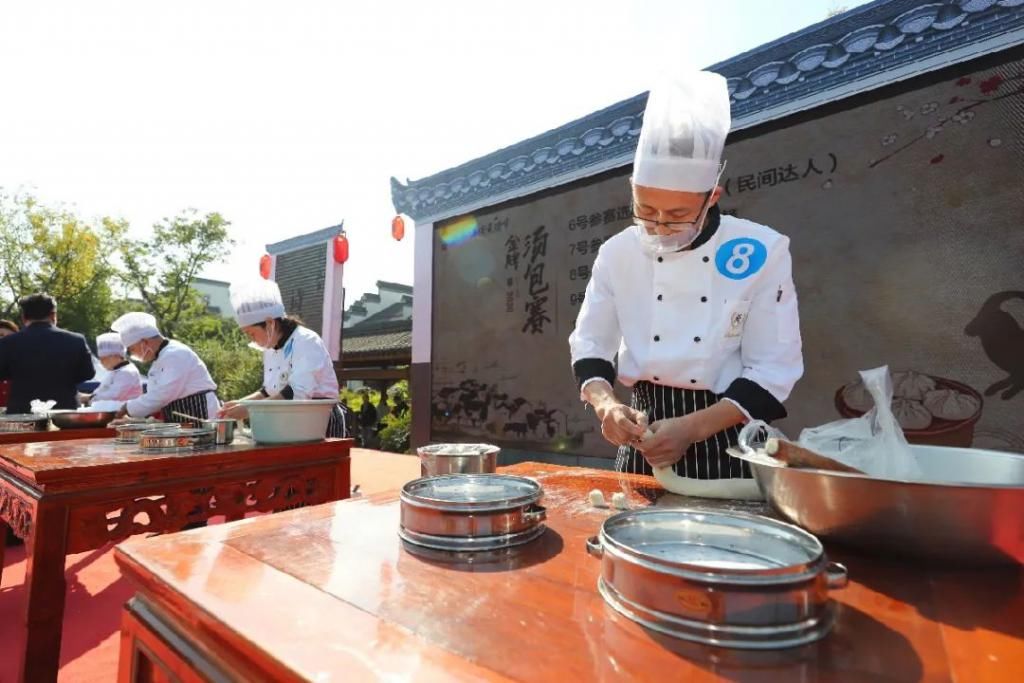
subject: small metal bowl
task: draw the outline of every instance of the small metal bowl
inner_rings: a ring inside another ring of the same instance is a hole
[[[202,420],[202,428],[215,430],[215,445],[229,445],[233,443],[235,434],[236,420],[225,418],[213,418]]]

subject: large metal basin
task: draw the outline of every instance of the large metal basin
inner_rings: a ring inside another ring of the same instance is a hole
[[[733,448],[729,452],[750,462],[754,476],[770,504],[782,516],[825,540],[856,546],[875,553],[936,560],[964,565],[1024,564],[1024,455],[977,449],[911,445],[925,476],[918,482],[878,479],[856,474],[772,466],[746,456]]]
[[[106,427],[116,416],[116,412],[83,411],[65,410],[49,411],[49,417],[53,424],[59,429],[65,430],[69,429],[102,428]]]

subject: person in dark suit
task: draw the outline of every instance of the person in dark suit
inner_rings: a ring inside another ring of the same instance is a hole
[[[17,324],[9,320],[0,320],[0,338],[6,337],[19,331]],[[0,380],[0,408],[6,407],[9,390],[9,382],[6,380]]]
[[[91,353],[84,337],[57,327],[56,303],[49,294],[37,293],[19,299],[24,328],[16,334],[0,338],[0,380],[10,380],[10,390],[7,406],[7,414],[29,413],[31,400],[54,400],[56,409],[76,409],[78,405],[76,386],[94,377],[95,371]]]

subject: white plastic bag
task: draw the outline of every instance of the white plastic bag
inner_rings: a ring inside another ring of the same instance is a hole
[[[797,444],[858,469],[874,477],[904,480],[921,480],[922,472],[891,409],[893,385],[887,365],[879,368],[859,372],[864,385],[874,401],[874,407],[862,417],[836,421],[818,427],[802,430]]]
[[[48,414],[56,403],[54,400],[43,401],[37,399],[30,401],[30,410],[32,414],[39,415],[48,415]]]

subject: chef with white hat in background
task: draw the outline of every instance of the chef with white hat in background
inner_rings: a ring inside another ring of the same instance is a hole
[[[339,385],[332,358],[321,337],[315,332],[303,326],[297,318],[287,315],[277,282],[260,279],[249,282],[233,284],[230,290],[230,298],[239,326],[251,341],[251,345],[263,352],[264,384],[260,390],[241,399],[227,402],[219,413],[223,417],[241,419],[247,416],[247,409],[238,401],[271,399],[278,400],[339,399]],[[337,404],[330,417],[326,437],[344,437],[346,433],[344,414]]]
[[[739,428],[750,419],[770,421],[786,416],[783,404],[803,372],[797,297],[792,278],[789,239],[764,225],[721,214],[717,203],[721,195],[722,153],[731,122],[726,79],[711,72],[689,72],[651,89],[638,142],[631,181],[635,223],[601,245],[570,343],[572,365],[584,400],[594,408],[606,439],[617,446],[616,470],[647,474],[664,472],[716,497],[754,498],[758,495],[748,464],[725,453],[737,441]],[[633,389],[630,407],[619,402],[611,389],[616,379]]]
[[[122,403],[142,395],[143,391],[141,376],[137,368],[128,360],[126,347],[122,342],[119,333],[109,332],[98,335],[96,339],[97,357],[107,373],[93,393],[82,397],[82,404],[116,401]]]
[[[134,360],[141,363],[150,363],[146,393],[126,402],[117,416],[144,417],[157,416],[166,422],[191,422],[177,413],[203,419],[214,417],[219,409],[220,403],[215,392],[217,387],[204,363],[192,349],[180,342],[164,338],[157,327],[155,317],[145,312],[130,312],[112,322],[111,328],[117,333]]]

